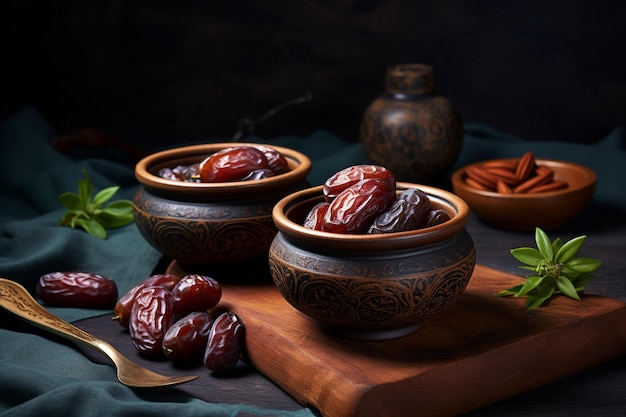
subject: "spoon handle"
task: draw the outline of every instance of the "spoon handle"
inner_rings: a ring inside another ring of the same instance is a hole
[[[34,325],[54,333],[68,339],[86,344],[100,351],[98,343],[99,339],[61,319],[50,312],[40,305],[28,292],[23,286],[16,282],[8,279],[0,278],[0,306],[19,317],[29,322]]]

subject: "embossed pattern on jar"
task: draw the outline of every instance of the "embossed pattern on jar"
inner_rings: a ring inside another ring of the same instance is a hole
[[[302,228],[298,225],[304,212],[322,198],[320,189],[305,190],[280,201],[274,209],[273,217],[280,231],[273,240],[269,253],[270,271],[275,284],[286,301],[299,311],[317,321],[323,329],[333,334],[354,339],[385,339],[398,337],[415,332],[428,317],[450,308],[464,291],[471,277],[476,261],[475,244],[464,227],[469,210],[463,201],[442,190],[419,186],[426,189],[435,202],[451,214],[451,220],[442,224],[417,231],[372,235],[341,235]],[[399,189],[408,185],[400,182]]]
[[[189,164],[200,161],[208,155],[233,145],[229,143],[182,147],[153,154],[138,163],[135,172],[141,185],[134,198],[134,214],[137,227],[146,240],[167,257],[188,266],[243,262],[267,256],[270,244],[277,231],[271,216],[273,205],[284,196],[306,186],[306,178],[311,166],[310,160],[305,155],[287,148],[275,146],[287,159],[289,169],[285,173],[259,180],[206,183],[176,181],[159,177],[156,173],[163,167]]]
[[[463,133],[460,115],[449,99],[436,91],[434,76],[434,71],[431,66],[420,64],[401,64],[387,69],[385,91],[370,104],[364,113],[360,126],[359,137],[370,163],[384,165],[392,171],[400,181],[429,182],[437,181],[451,169],[457,159],[462,147]]]

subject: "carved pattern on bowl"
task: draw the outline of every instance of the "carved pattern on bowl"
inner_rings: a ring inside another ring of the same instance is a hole
[[[432,250],[432,256],[419,252],[369,258],[356,256],[353,260],[335,259],[322,256],[312,256],[293,247],[279,234],[270,248],[270,270],[275,283],[286,300],[293,306],[305,314],[323,323],[342,326],[372,329],[400,327],[417,323],[450,307],[464,290],[471,277],[476,259],[475,249],[470,237],[465,232],[460,239],[453,239],[449,245]]]

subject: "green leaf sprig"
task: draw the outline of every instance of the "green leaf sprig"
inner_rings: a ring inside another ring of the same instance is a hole
[[[552,242],[543,230],[536,228],[535,233],[536,248],[522,247],[511,250],[511,255],[524,264],[519,267],[536,273],[526,278],[525,282],[495,294],[497,296],[527,297],[527,309],[533,309],[538,308],[555,295],[561,294],[576,300],[581,300],[581,295],[585,286],[593,277],[592,273],[600,267],[601,263],[598,259],[583,257],[577,257],[578,252],[586,239],[585,235],[574,238],[564,244],[558,237]]]
[[[117,200],[105,205],[116,194],[120,187],[114,186],[104,188],[94,195],[94,189],[87,172],[83,169],[84,180],[78,180],[78,193],[67,192],[62,194],[58,197],[62,205],[68,209],[60,220],[59,225],[71,227],[81,227],[89,234],[97,238],[106,239],[107,235],[106,229],[117,228],[131,223],[134,219],[131,200]]]

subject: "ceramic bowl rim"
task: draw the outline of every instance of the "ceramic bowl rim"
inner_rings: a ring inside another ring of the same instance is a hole
[[[273,208],[272,217],[278,230],[289,237],[318,246],[322,246],[327,249],[380,251],[383,244],[385,250],[394,250],[409,249],[431,244],[447,239],[463,231],[468,221],[470,210],[468,205],[462,198],[451,192],[435,187],[419,184],[404,182],[397,182],[397,190],[418,187],[436,201],[447,205],[452,208],[455,214],[451,219],[444,223],[434,226],[417,230],[384,234],[340,234],[309,229],[291,220],[286,213],[296,205],[323,199],[323,185],[314,186],[291,194],[281,199]]]
[[[261,191],[288,186],[305,180],[311,169],[312,163],[309,157],[302,153],[293,149],[271,144],[246,142],[220,142],[177,147],[155,152],[141,159],[135,166],[135,177],[143,185],[149,188],[196,195],[219,194],[225,192],[231,192],[236,189],[240,194],[249,191]],[[187,182],[165,179],[153,174],[150,170],[154,167],[172,160],[190,159],[194,157],[207,156],[211,153],[233,146],[261,146],[271,147],[285,156],[289,162],[290,170],[286,173],[263,179],[251,181],[239,181],[212,183],[199,183]]]

